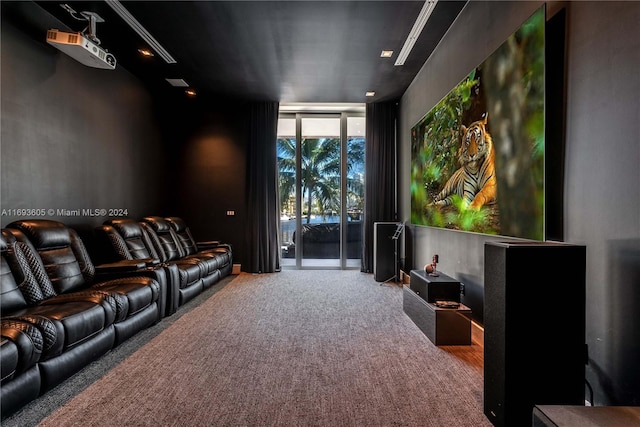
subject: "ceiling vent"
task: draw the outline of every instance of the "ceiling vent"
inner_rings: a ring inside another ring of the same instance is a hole
[[[171,85],[175,87],[189,87],[189,85],[185,80],[177,78],[166,78],[165,80]]]

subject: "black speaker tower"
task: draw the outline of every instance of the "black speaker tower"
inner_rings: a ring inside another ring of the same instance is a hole
[[[531,425],[533,405],[584,405],[585,367],[585,287],[586,247],[561,243],[545,242],[486,242],[485,246],[484,309],[484,413],[495,426],[518,426]]]
[[[394,237],[399,224],[396,222],[374,222],[374,264],[373,268],[374,272],[374,280],[381,282],[385,282],[397,275],[397,268],[394,251],[395,247]]]

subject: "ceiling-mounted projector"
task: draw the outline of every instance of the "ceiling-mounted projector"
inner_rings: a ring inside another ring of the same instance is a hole
[[[64,32],[57,29],[52,29],[47,32],[47,37],[46,41],[53,46],[85,65],[91,67],[105,69],[115,69],[116,65],[116,60],[115,56],[104,49],[100,47],[100,41],[96,35],[96,24],[104,21],[97,13],[86,11],[78,13],[67,4],[62,4],[61,7],[67,11],[75,19],[81,21],[88,21],[88,26],[81,32]]]
[[[114,55],[108,52],[95,43],[90,40],[82,33],[73,33],[63,32],[56,29],[52,29],[47,32],[47,42],[84,65],[95,68],[110,69],[115,69],[116,65],[116,59]]]

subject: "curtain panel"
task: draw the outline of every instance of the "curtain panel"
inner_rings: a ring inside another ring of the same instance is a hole
[[[397,220],[397,164],[396,125],[398,113],[397,101],[370,103],[366,105],[366,131],[365,154],[366,173],[365,178],[365,203],[363,241],[363,249],[361,271],[369,273],[373,272],[373,228],[375,222],[391,222]]]
[[[268,273],[280,271],[280,248],[278,231],[280,214],[279,207],[277,159],[276,147],[279,106],[279,102],[254,102],[249,105],[248,121],[247,170],[247,203],[246,246],[247,254],[246,258],[247,266],[242,270],[255,273]]]

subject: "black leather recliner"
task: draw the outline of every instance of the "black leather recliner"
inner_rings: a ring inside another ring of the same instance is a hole
[[[220,268],[221,261],[216,257],[209,254],[196,253],[188,254],[171,224],[165,218],[157,216],[146,216],[139,222],[148,233],[152,243],[162,262],[177,264],[180,268],[181,284],[180,305],[191,299],[207,288],[219,281],[223,276],[223,272]],[[183,282],[193,280],[197,272],[196,265],[200,271],[200,281],[186,287],[181,286]]]
[[[115,218],[104,222],[102,226],[96,227],[95,232],[98,242],[97,246],[101,252],[104,259],[110,262],[118,262],[124,260],[140,260],[145,262],[148,270],[155,271],[163,270],[167,280],[167,288],[165,316],[173,315],[179,306],[180,278],[178,265],[172,265],[160,262],[160,258],[151,242],[149,235],[138,222],[130,218]]]
[[[2,413],[11,412],[39,396],[41,383],[40,371],[36,363],[40,360],[43,350],[44,339],[40,330],[29,322],[16,319],[2,319],[0,321],[0,363],[1,379],[0,377]],[[2,229],[2,237],[0,241],[0,302],[3,315],[23,308],[26,303],[11,272],[7,258],[10,250],[5,234],[10,237],[6,231]]]
[[[41,388],[41,378],[37,363],[40,359],[42,353],[43,339],[41,332],[34,326],[26,322],[6,319],[1,321],[0,358],[2,375],[1,384],[1,394],[2,414],[13,412],[38,396]]]
[[[187,253],[174,229],[166,219],[158,216],[147,216],[142,219],[142,224],[150,229],[153,243],[157,244],[157,251],[164,251],[170,258],[182,261],[196,262],[202,268],[204,289],[208,287],[219,280],[220,276],[217,259],[206,255],[192,253],[192,254]]]
[[[105,259],[116,260],[156,259],[162,267],[170,270],[169,276],[173,285],[169,287],[168,313],[173,313],[177,308],[193,298],[231,272],[232,264],[231,246],[217,242],[207,242],[207,246],[199,251],[184,221],[177,217],[164,218],[157,216],[148,216],[138,222],[130,218],[119,218],[109,220],[95,230]]]
[[[54,304],[44,304],[50,299],[56,297],[50,281],[39,265],[39,257],[23,253],[24,248],[8,230],[3,230],[2,271],[1,281],[2,338],[10,342],[3,345],[3,351],[0,355],[0,363],[5,369],[5,363],[16,366],[15,371],[3,378],[0,398],[3,416],[10,414],[80,369],[87,363],[99,357],[113,347],[115,336],[113,323],[116,316],[116,304],[109,295],[98,292],[85,292],[65,295],[66,300],[59,300]],[[26,332],[25,324],[38,331],[42,342],[37,364],[25,362],[30,350],[23,345],[27,339],[36,340],[33,336],[26,337],[23,332],[18,337],[16,329]],[[14,346],[18,347],[18,352],[11,350]],[[24,341],[21,346],[16,338]],[[35,264],[37,271],[30,270]]]
[[[221,277],[225,277],[231,273],[232,269],[232,250],[230,245],[216,241],[196,242],[189,228],[186,223],[182,218],[173,216],[165,218],[167,222],[171,225],[183,250],[184,256],[195,256],[203,258],[215,259],[217,268],[220,270]]]
[[[2,343],[0,354],[3,373],[1,396],[3,416],[13,412],[24,404],[58,384],[134,334],[160,320],[160,308],[158,302],[161,292],[161,284],[149,276],[120,277],[112,280],[95,280],[96,270],[75,231],[54,220],[15,221],[2,231],[2,273],[1,277]],[[111,270],[127,270],[130,264],[112,265]],[[38,332],[41,337],[42,344],[38,354]],[[5,364],[14,367],[5,372]],[[29,340],[33,343],[30,351]]]
[[[113,295],[117,303],[116,318],[116,345],[124,341],[139,331],[159,321],[162,317],[159,300],[166,283],[160,283],[154,278],[146,277],[142,274],[130,277],[122,274],[122,271],[140,273],[127,264],[114,264],[95,268],[82,241],[74,230],[59,222],[47,220],[35,220],[33,221],[17,221],[6,226],[16,238],[38,255],[52,285],[53,291],[58,299],[64,299],[64,294],[88,289]]]

